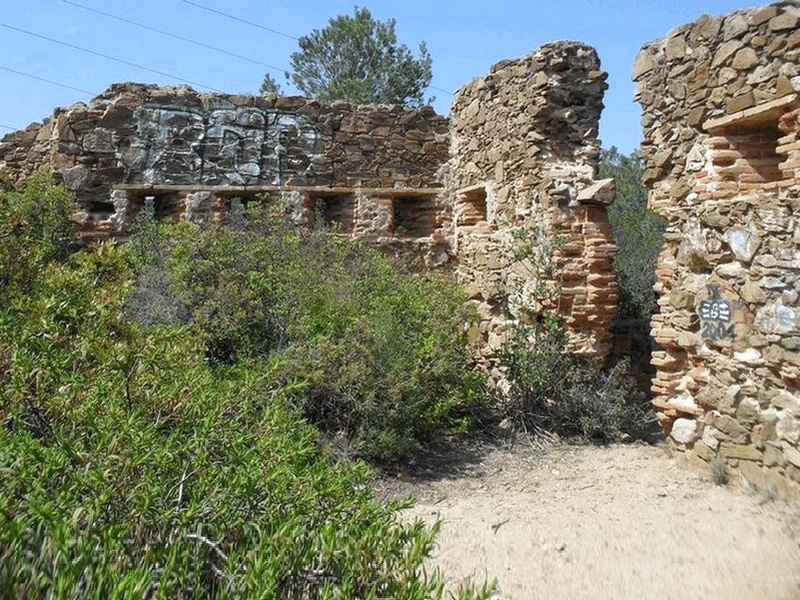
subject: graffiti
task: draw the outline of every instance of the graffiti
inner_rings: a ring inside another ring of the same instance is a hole
[[[700,303],[697,311],[701,321],[701,334],[703,338],[714,341],[735,338],[735,324],[731,321],[732,317],[732,310],[730,304],[720,296],[719,287],[715,285],[709,285],[708,290],[710,297]]]
[[[322,142],[318,131],[308,117],[278,109],[228,108],[195,109],[159,106],[138,108],[135,114],[138,136],[130,144],[136,150],[123,158],[124,167],[142,172],[145,182],[153,184],[205,183],[218,185],[281,184],[289,178],[313,179],[312,167],[314,160],[322,152]]]

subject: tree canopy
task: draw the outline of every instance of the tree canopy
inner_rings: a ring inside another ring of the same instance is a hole
[[[621,297],[620,308],[623,315],[648,319],[657,310],[656,295],[654,291],[656,262],[663,243],[664,219],[647,208],[647,190],[641,182],[643,166],[634,152],[629,156],[620,153],[616,147],[602,150],[599,167],[599,177],[614,177],[616,185],[616,198],[609,210],[609,217],[619,249],[615,262],[615,271],[619,280]]]
[[[299,50],[291,55],[291,72],[286,76],[304,95],[326,101],[345,99],[356,104],[379,103],[394,103],[416,106],[425,102],[423,95],[432,78],[432,60],[424,42],[420,42],[418,57],[414,56],[406,45],[398,43],[394,18],[383,22],[375,20],[368,9],[356,7],[353,15],[341,15],[330,19],[327,26],[299,38]],[[265,78],[266,88],[262,86],[262,92],[274,91],[274,80]]]

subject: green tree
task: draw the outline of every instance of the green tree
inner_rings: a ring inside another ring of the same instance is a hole
[[[300,50],[291,55],[292,72],[286,76],[304,95],[324,101],[344,99],[357,104],[380,103],[393,103],[417,106],[424,102],[423,94],[432,79],[432,61],[424,41],[419,44],[419,55],[415,58],[405,44],[398,44],[394,19],[381,22],[374,19],[368,9],[355,7],[353,16],[341,15],[331,19],[326,27],[301,37],[298,42]]]
[[[271,74],[267,73],[264,77],[260,89],[260,93],[264,95],[272,93],[277,94],[281,94],[282,92],[280,84],[277,81]]]
[[[654,291],[656,262],[663,243],[664,219],[647,208],[647,190],[641,182],[642,164],[634,152],[629,156],[622,155],[615,146],[602,152],[599,169],[599,177],[614,177],[616,184],[616,198],[609,210],[609,217],[619,249],[614,266],[620,287],[620,310],[622,316],[648,319],[657,310],[656,295]]]

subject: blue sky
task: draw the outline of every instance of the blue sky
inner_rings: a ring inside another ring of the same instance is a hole
[[[344,1],[290,0],[14,0],[0,15],[0,136],[10,127],[19,128],[50,115],[54,107],[88,100],[114,82],[135,81],[168,85],[190,80],[198,90],[206,88],[232,93],[257,93],[265,71],[283,81],[282,71],[297,45],[295,38],[323,26],[336,14],[352,13],[354,4],[368,7],[376,19],[396,18],[398,38],[415,51],[419,41],[425,40],[433,59],[435,107],[440,114],[448,114],[453,92],[500,60],[526,55],[544,43],[559,39],[581,40],[595,47],[609,76],[600,135],[605,147],[615,145],[626,154],[636,149],[640,140],[639,107],[631,101],[635,88],[629,77],[634,58],[642,44],[664,35],[674,27],[697,19],[702,13],[718,15],[755,5],[739,0],[465,0]],[[88,11],[77,4],[216,47],[251,60],[236,58]],[[46,37],[165,73],[158,74],[49,41]],[[261,25],[262,29],[202,9],[197,4]],[[54,81],[77,89],[66,89],[30,76]]]

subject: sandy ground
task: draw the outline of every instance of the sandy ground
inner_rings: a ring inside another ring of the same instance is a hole
[[[735,481],[721,488],[710,481],[710,471],[668,454],[664,448],[644,445],[597,447],[560,446],[541,451],[517,444],[514,448],[482,448],[430,468],[422,467],[378,483],[378,491],[388,496],[415,495],[419,502],[403,516],[443,522],[439,545],[432,562],[445,570],[452,588],[468,578],[478,582],[496,577],[498,600],[557,599],[646,599],[715,600],[745,599],[800,600],[800,504],[770,499]]]

